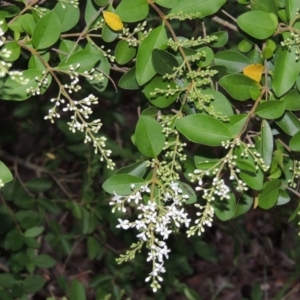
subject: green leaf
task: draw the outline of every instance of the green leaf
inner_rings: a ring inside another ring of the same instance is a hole
[[[182,1],[178,1],[174,4],[172,9],[169,14],[194,14],[199,11],[201,19],[202,18],[211,15],[215,13],[225,4],[226,0],[216,0],[212,1],[208,0],[186,0]]]
[[[299,216],[298,215],[299,210],[300,212],[300,202],[299,202],[297,207],[290,217],[289,218],[288,222],[290,222],[295,219],[295,217]]]
[[[115,13],[120,16],[121,20],[124,22],[128,22],[128,23],[141,21],[142,20],[146,18],[149,12],[149,5],[147,1],[148,0],[122,0],[118,6],[117,7]]]
[[[232,134],[234,136],[238,135],[242,129],[247,119],[248,115],[246,114],[237,114],[235,115],[229,116],[229,121],[225,123],[225,124],[229,130]]]
[[[255,112],[259,117],[266,119],[276,119],[282,116],[284,112],[286,107],[286,103],[283,101],[273,100],[275,101],[269,100],[271,101],[266,101],[264,102],[259,104]]]
[[[212,35],[217,37],[217,40],[211,43],[210,44],[211,47],[216,48],[220,48],[222,47],[227,43],[228,39],[228,32],[226,31],[220,31],[215,33]]]
[[[137,81],[140,86],[148,82],[156,73],[152,63],[152,53],[154,49],[158,49],[166,45],[167,41],[167,36],[165,28],[163,25],[161,25],[150,32],[150,33],[142,42],[139,47],[137,55],[136,68],[136,77]]]
[[[296,15],[297,17],[297,13],[299,9],[299,2],[296,0],[286,0],[286,13],[287,17],[290,22],[288,23],[292,26],[295,20]]]
[[[56,265],[56,261],[50,256],[46,254],[42,254],[35,257],[34,257],[32,261],[35,266],[42,268],[50,268]]]
[[[286,109],[292,111],[296,111],[300,110],[300,94],[298,89],[294,89],[292,90],[291,90],[281,98],[281,100],[286,102]]]
[[[144,161],[139,161],[133,164],[122,168],[118,170],[116,174],[127,174],[135,176],[142,178],[145,174],[147,169],[147,162],[143,160]]]
[[[159,5],[163,7],[170,8],[172,8],[174,4],[174,1],[170,2],[170,0],[154,0],[153,2],[158,4]]]
[[[240,28],[245,32],[251,36],[257,39],[265,39],[273,35],[277,27],[277,19],[275,23],[272,15],[263,11],[251,11],[245,13],[241,15],[237,18],[237,23]]]
[[[0,163],[0,178],[2,182],[3,183],[5,184],[13,180],[13,176],[11,172],[1,160]]]
[[[19,57],[21,52],[21,48],[20,48],[19,44],[13,41],[11,42],[9,42],[5,43],[3,47],[1,48],[0,56],[3,60],[8,61],[16,61]],[[3,57],[1,54],[5,53],[3,52],[5,51],[10,51],[11,53],[9,57]]]
[[[0,287],[2,288],[6,288],[8,289],[13,288],[11,287],[19,282],[9,273],[5,274],[0,274]]]
[[[270,166],[271,164],[273,152],[273,136],[271,128],[269,124],[266,120],[263,120],[261,126],[261,137],[260,150],[261,156],[263,159],[266,165],[266,166]]]
[[[255,81],[244,75],[240,74],[230,74],[232,75],[227,75],[223,77],[219,80],[219,84],[236,100],[244,101],[250,99],[251,97],[251,91],[254,92],[258,92],[259,94],[259,84]]]
[[[250,42],[246,39],[244,39],[239,43],[238,48],[241,52],[249,52],[253,47],[253,43]]]
[[[157,157],[163,149],[165,142],[165,136],[162,132],[162,126],[154,119],[150,117],[146,116],[141,116],[136,126],[135,135],[135,139],[136,145],[140,152],[147,157]]]
[[[232,192],[230,195],[230,199],[225,199],[217,201],[213,201],[212,203],[214,207],[216,216],[220,219],[220,220],[225,221],[232,219],[234,217],[236,209],[236,199],[234,194]]]
[[[258,0],[260,1],[251,2],[251,9],[254,10],[259,10],[263,11],[267,13],[270,13],[277,14],[278,10],[278,6],[276,0]]]
[[[198,49],[198,52],[202,52],[205,53],[205,56],[198,61],[197,65],[202,68],[205,67],[209,66],[213,61],[214,59],[214,54],[213,50],[209,47],[206,46]]]
[[[168,74],[173,74],[174,72],[174,68],[178,67],[179,65],[175,57],[167,52],[163,50],[154,49],[152,53],[152,63],[154,68],[157,73],[163,76],[163,75]]]
[[[228,99],[221,93],[215,90],[208,89],[202,90],[200,91],[204,95],[212,95],[213,97],[213,101],[211,101],[210,106],[211,107],[213,107],[214,111],[223,115],[224,116],[229,116],[233,115],[233,110],[231,105]]]
[[[25,184],[28,189],[34,192],[36,192],[38,193],[47,191],[51,189],[53,185],[52,181],[46,178],[36,178],[32,179]]]
[[[100,252],[101,248],[101,246],[97,239],[92,236],[89,236],[87,240],[87,251],[88,257],[90,260],[94,260]]]
[[[33,275],[29,275],[23,282],[23,286],[24,292],[28,293],[29,294],[33,294],[40,290],[41,290],[45,283],[45,280],[39,275],[31,274]]]
[[[279,192],[278,200],[276,204],[277,205],[283,205],[289,202],[290,201],[290,197],[286,191],[282,189],[280,189]]]
[[[44,230],[44,227],[32,227],[34,228],[27,229],[24,234],[25,237],[35,237],[39,236]]]
[[[244,68],[251,64],[248,58],[240,52],[231,50],[227,50],[220,52],[215,54],[215,56],[214,61],[216,65],[226,66],[228,72],[231,73],[238,73],[242,72]]]
[[[248,195],[244,193],[244,194],[241,195],[240,199],[238,199],[235,213],[234,217],[236,218],[237,217],[244,214],[249,211],[253,203],[253,198]]]
[[[224,124],[218,120],[212,117],[206,115],[198,114],[194,114],[183,118],[176,121],[176,126],[179,132],[185,136],[189,140],[193,142],[211,146],[220,146],[223,141],[229,140],[232,138],[232,134],[230,132]]]
[[[59,65],[57,68],[59,70],[63,70],[67,71],[72,65],[74,68],[79,64],[79,68],[75,70],[78,72],[83,72],[87,70],[91,70],[99,60],[100,59],[99,54],[94,51],[91,49],[83,49],[85,50],[80,50],[72,54],[69,58],[65,58]]]
[[[61,24],[59,19],[54,11],[51,11],[44,16],[38,21],[34,31],[33,33],[32,40],[33,46],[37,49],[42,49],[47,48],[51,46],[56,43],[56,42],[59,38],[61,33]]]
[[[136,53],[136,49],[128,44],[127,41],[123,40],[120,40],[117,45],[115,50],[115,54],[116,62],[121,65],[125,64],[132,60]]]
[[[259,191],[260,190],[263,188],[263,184],[264,176],[263,172],[260,169],[255,172],[256,173],[251,172],[241,171],[239,175],[240,177],[251,189]]]
[[[26,100],[32,96],[26,91],[31,88],[35,89],[40,88],[40,94],[43,94],[51,84],[52,77],[48,73],[47,78],[48,80],[46,85],[39,86],[39,82],[37,82],[36,78],[40,79],[44,77],[42,70],[31,69],[23,71],[23,78],[28,79],[28,83],[23,85],[12,79],[12,76],[9,76],[0,90],[0,98],[3,100],[8,100],[17,101]]]
[[[152,79],[150,83],[146,85],[143,91],[144,92],[146,97],[152,105],[153,105],[159,108],[163,108],[167,107],[174,102],[177,98],[179,94],[179,92],[177,92],[172,95],[165,96],[167,95],[165,94],[159,93],[155,96],[152,96],[151,93],[155,92],[155,89],[159,89],[167,91],[169,88],[174,89],[177,87],[176,85],[173,81],[169,81],[165,80],[161,77],[156,77]]]
[[[279,97],[286,93],[295,83],[300,71],[300,60],[296,61],[295,58],[295,51],[296,47],[293,47],[289,50],[285,48],[280,47],[280,48],[276,55],[273,73],[273,78],[272,87],[277,97]]]
[[[292,113],[288,111],[284,113],[284,114],[276,123],[285,133],[291,136],[295,135],[300,129],[300,122],[293,113]]]
[[[295,151],[300,152],[300,131],[299,131],[293,136],[292,137],[289,143],[289,146],[292,151]]]
[[[261,208],[266,209],[268,209],[274,206],[276,203],[278,199],[280,186],[281,186],[281,180],[277,179],[275,179],[270,181],[265,184],[261,193],[259,194],[258,199],[258,204]]]
[[[22,27],[25,31],[26,32],[30,34],[30,36],[32,36],[35,28],[36,27],[36,23],[32,14],[26,14],[19,16],[18,19],[19,20]]]
[[[73,4],[67,3],[58,2],[55,7],[53,11],[55,12],[60,22],[61,26],[61,32],[65,32],[73,28],[78,23],[80,16],[80,11],[79,6],[75,8]]]
[[[136,72],[136,68],[133,68],[131,69],[121,77],[118,83],[118,86],[124,89],[129,90],[138,90],[139,88],[139,86],[137,82],[135,74]]]
[[[146,183],[142,178],[131,175],[123,174],[116,174],[118,175],[114,175],[108,179],[103,183],[102,187],[107,193],[114,194],[114,192],[118,195],[130,195],[132,192],[131,185],[134,184],[136,189],[140,187]]]
[[[216,249],[210,245],[203,241],[197,241],[194,243],[194,247],[193,247],[198,256],[210,262],[214,262],[215,264],[218,260],[218,257]]]
[[[183,196],[184,195],[188,195],[189,197],[186,201],[185,203],[188,204],[192,204],[196,202],[197,200],[197,195],[195,193],[194,189],[189,185],[183,182],[177,181],[179,187],[182,191]]]

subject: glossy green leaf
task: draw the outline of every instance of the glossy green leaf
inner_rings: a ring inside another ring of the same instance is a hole
[[[83,49],[85,50],[80,50],[74,53],[68,58],[68,57],[63,60],[56,69],[61,70],[69,70],[72,65],[75,68],[79,63],[79,67],[75,71],[82,72],[83,72],[87,70],[91,70],[99,60],[100,59],[99,54],[90,49]]]
[[[292,151],[295,151],[300,152],[300,130],[293,136],[292,137],[289,143],[289,146]]]
[[[154,119],[150,117],[146,116],[141,116],[136,126],[135,135],[135,142],[137,147],[141,153],[147,157],[157,157],[163,149],[165,141],[165,136],[162,132],[162,126]]]
[[[150,33],[142,42],[139,47],[137,55],[136,68],[136,78],[139,85],[143,85],[149,81],[156,73],[152,63],[152,53],[154,49],[159,49],[167,44],[167,36],[165,28],[163,25],[161,25],[150,32]]]
[[[243,39],[239,44],[238,47],[241,52],[249,52],[253,47],[253,43],[249,42],[247,39]]]
[[[0,162],[0,178],[2,182],[3,184],[4,182],[4,184],[9,182],[13,180],[13,176],[11,172],[5,164],[1,161]]]
[[[265,209],[269,209],[275,205],[278,199],[280,186],[281,186],[281,180],[277,179],[275,179],[270,181],[265,184],[261,193],[259,194],[258,199],[258,204],[261,208]]]
[[[170,2],[170,0],[154,0],[154,3],[156,3],[163,7],[170,8],[172,8],[174,4],[174,2]]]
[[[179,92],[177,92],[172,95],[170,95],[166,96],[166,94],[162,94],[160,93],[154,96],[152,93],[155,92],[155,89],[159,89],[167,91],[170,88],[176,89],[176,85],[173,81],[169,81],[165,80],[161,77],[156,77],[152,79],[150,83],[146,85],[143,91],[146,97],[152,105],[153,105],[159,108],[163,108],[167,107],[176,100],[179,94]]]
[[[65,3],[59,2],[58,2],[55,7],[53,11],[55,12],[60,22],[61,26],[61,32],[65,32],[71,29],[78,23],[80,16],[80,11],[79,6],[75,8],[73,4],[64,2]]]
[[[147,170],[147,162],[143,160],[144,161],[139,161],[133,164],[122,168],[118,170],[116,174],[127,174],[135,176],[140,177],[142,178],[145,174]]]
[[[145,181],[141,178],[136,176],[124,174],[118,174],[112,176],[103,183],[102,188],[108,193],[113,194],[115,193],[122,196],[125,195],[130,195],[132,192],[131,185],[134,184],[136,189],[143,185],[145,185]]]
[[[260,191],[263,187],[264,174],[263,173],[260,169],[255,172],[257,173],[242,171],[240,174],[239,172],[239,177],[245,182],[247,186],[254,190]]]
[[[242,72],[245,67],[251,64],[248,58],[240,52],[231,50],[226,50],[215,54],[215,56],[214,61],[216,65],[221,65],[226,67],[228,72],[231,73],[238,73]]]
[[[278,10],[278,6],[276,0],[258,0],[260,1],[251,2],[251,9],[254,10],[258,10],[263,11],[267,13],[270,13],[277,14]]]
[[[1,48],[0,56],[3,60],[8,61],[16,61],[19,57],[21,52],[21,48],[20,48],[19,44],[13,41],[11,42],[9,42],[5,43],[3,47]],[[8,51],[12,52],[11,53],[9,57],[3,57],[1,54]]]
[[[171,12],[170,10],[170,14],[179,14],[177,13],[186,14],[195,14],[195,12],[199,12],[201,18],[211,15],[215,13],[225,4],[226,0],[216,0],[212,1],[206,0],[187,0],[183,1],[177,1],[173,6]]]
[[[12,76],[9,76],[0,90],[0,98],[3,100],[8,100],[19,101],[27,99],[32,96],[26,91],[31,88],[36,89],[39,87],[39,82],[37,82],[36,78],[43,78],[43,71],[35,69],[29,69],[24,71],[23,72],[23,78],[28,79],[27,84],[21,85],[15,80],[13,80]],[[47,84],[40,87],[40,94],[43,94],[50,85],[52,77],[48,74],[47,78],[48,80]]]
[[[183,182],[177,181],[179,187],[182,191],[182,195],[188,195],[189,197],[186,201],[185,203],[188,204],[192,204],[196,202],[197,200],[197,195],[195,193],[194,189],[189,185]]]
[[[30,14],[26,13],[26,14],[19,16],[18,19],[19,20],[21,25],[25,32],[29,33],[30,36],[32,36],[35,28],[36,27],[36,23],[32,14]]]
[[[56,42],[59,38],[61,33],[61,25],[60,21],[55,12],[51,11],[44,16],[38,21],[34,31],[33,33],[32,40],[33,46],[37,49],[43,49],[51,46],[56,43]]]
[[[129,90],[135,90],[139,89],[139,86],[136,79],[135,72],[136,74],[136,70],[137,69],[133,68],[131,69],[121,77],[118,83],[118,86],[124,89]]]
[[[214,54],[213,50],[209,47],[206,46],[198,49],[198,52],[202,52],[206,55],[204,57],[200,59],[197,63],[198,66],[202,68],[205,67],[209,66],[213,61],[214,59]]]
[[[255,114],[262,118],[267,119],[275,119],[280,118],[283,114],[285,110],[286,106],[286,103],[283,101],[276,101],[269,100],[271,101],[266,101],[262,103],[259,104],[255,112]]]
[[[282,189],[281,190],[280,188],[279,193],[278,199],[276,205],[283,205],[289,202],[290,201],[290,197],[286,191]]]
[[[286,102],[286,109],[292,111],[296,111],[300,110],[300,94],[298,89],[294,89],[290,91],[281,98],[281,100]]]
[[[293,24],[295,20],[296,15],[297,17],[297,13],[299,9],[299,2],[296,0],[286,0],[286,14],[290,25],[294,25]]]
[[[274,144],[273,140],[273,136],[271,128],[269,124],[266,120],[263,120],[261,126],[261,137],[260,150],[261,156],[264,161],[266,166],[270,166],[271,164],[273,152],[273,144]]]
[[[281,47],[277,53],[275,59],[273,74],[273,78],[272,87],[277,97],[281,96],[291,89],[291,88],[295,83],[300,71],[300,60],[296,61],[295,58],[295,47],[291,47],[290,51]]]
[[[294,211],[289,218],[288,222],[290,222],[295,219],[298,215],[298,213],[300,210],[300,202],[299,202],[297,207]]]
[[[258,92],[259,94],[259,84],[255,81],[244,75],[240,74],[230,74],[232,75],[227,75],[223,77],[219,80],[219,84],[236,100],[244,101],[250,99],[251,97],[251,91],[254,92]]]
[[[122,0],[118,6],[117,7],[115,13],[120,16],[121,20],[124,22],[128,22],[128,23],[141,21],[142,20],[146,18],[149,12],[149,5],[147,1],[148,0]]]
[[[205,95],[212,95],[213,97],[213,99],[210,104],[210,107],[213,107],[214,111],[223,115],[224,116],[229,116],[233,115],[233,110],[231,105],[228,99],[221,93],[215,90],[207,89],[206,90],[202,90],[201,93]]]
[[[82,284],[82,283],[77,280],[78,279],[73,279],[71,283],[69,297],[70,300],[86,300],[86,296],[85,289]]]
[[[174,72],[174,68],[178,67],[179,65],[175,57],[169,53],[163,50],[155,49],[154,49],[152,53],[152,63],[154,68],[157,73],[163,76],[163,75],[168,74],[173,74]]]
[[[29,294],[33,294],[40,290],[41,290],[45,283],[45,281],[42,276],[34,274],[31,274],[24,280],[22,285],[23,285],[24,292],[28,293]]]
[[[215,213],[218,218],[223,221],[226,221],[231,219],[234,217],[236,210],[236,199],[234,194],[232,192],[230,195],[230,199],[224,199],[220,201],[213,201],[212,203],[214,207]]]
[[[288,111],[284,113],[284,114],[276,123],[285,133],[291,136],[295,135],[300,129],[300,121],[296,118],[294,114]]]
[[[217,40],[211,43],[210,42],[210,46],[214,48],[218,48],[222,47],[227,43],[228,39],[228,32],[226,31],[220,31],[215,33],[212,35],[217,37]]]
[[[117,45],[115,50],[115,54],[116,62],[121,65],[125,64],[132,60],[136,53],[136,49],[133,47],[129,46],[129,44],[124,40],[120,40]]]
[[[248,115],[246,114],[237,114],[235,115],[229,116],[229,121],[225,123],[225,124],[229,130],[232,134],[234,136],[238,135],[242,129],[247,119]]]
[[[245,193],[243,194],[242,194],[240,198],[237,200],[237,204],[235,214],[234,216],[235,218],[239,216],[244,214],[250,210],[253,203],[253,198],[248,195]]]
[[[237,23],[240,28],[245,32],[251,36],[257,39],[265,39],[269,37],[274,34],[275,31],[277,26],[277,22],[276,21],[275,23],[273,18],[270,14],[263,11],[257,10],[259,11],[253,11],[247,12],[241,15],[237,18]]]
[[[193,142],[211,146],[220,146],[223,140],[224,141],[232,139],[232,135],[224,124],[218,120],[206,115],[198,114],[194,114],[180,119],[176,121],[176,126],[179,132],[184,135],[187,139]]]

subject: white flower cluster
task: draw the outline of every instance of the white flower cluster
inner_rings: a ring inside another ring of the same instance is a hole
[[[117,227],[126,230],[130,228],[136,228],[138,231],[137,238],[141,241],[145,243],[148,250],[148,254],[147,261],[152,262],[152,271],[146,279],[147,282],[151,280],[151,286],[154,292],[161,287],[159,283],[163,280],[161,274],[165,272],[164,264],[164,260],[168,259],[170,250],[167,246],[165,241],[173,231],[174,227],[178,229],[183,224],[188,228],[190,224],[190,220],[182,205],[189,197],[188,195],[184,195],[182,190],[176,182],[171,182],[168,191],[165,192],[161,202],[149,199],[146,204],[142,203],[142,195],[145,193],[150,193],[148,186],[142,186],[137,190],[133,190],[135,189],[134,185],[131,186],[133,193],[129,196],[120,196],[115,194],[110,203],[113,207],[113,212],[117,209],[126,213],[125,203],[133,201],[137,206],[137,208],[140,212],[137,219],[133,223],[128,220],[118,219],[119,223]]]
[[[2,179],[0,179],[0,190],[3,186],[4,188],[4,183]]]

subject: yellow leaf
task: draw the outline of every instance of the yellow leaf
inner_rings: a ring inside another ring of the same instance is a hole
[[[248,66],[243,69],[243,74],[252,79],[256,81],[256,82],[260,82],[261,80],[262,75],[264,71],[264,66],[260,64],[253,64]]]
[[[123,24],[120,18],[117,14],[111,12],[105,11],[103,11],[103,15],[104,19],[107,24],[112,30],[119,31],[123,29]]]

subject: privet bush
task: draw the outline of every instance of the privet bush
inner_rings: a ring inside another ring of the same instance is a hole
[[[114,170],[103,184],[103,189],[111,195],[111,213],[118,213],[116,227],[134,232],[137,238],[130,248],[117,259],[118,263],[136,259],[142,249],[147,251],[147,262],[152,268],[145,280],[155,292],[162,287],[166,261],[173,253],[166,243],[171,234],[180,230],[190,236],[201,235],[207,226],[211,226],[215,217],[225,221],[246,213],[251,208],[271,209],[275,205],[283,205],[299,197],[300,105],[300,5],[298,0],[266,0],[254,1],[198,0],[123,0],[119,1],[97,0],[77,1],[68,0],[48,1],[21,0],[14,4],[6,2],[1,5],[0,16],[1,56],[0,73],[0,98],[4,101],[23,101],[44,93],[50,88],[57,91],[56,96],[49,100],[49,111],[43,118],[55,124],[59,118],[67,120],[70,132],[83,132],[83,143],[90,144],[99,160],[109,169]],[[130,139],[140,154],[139,159],[132,164],[117,170],[113,155],[101,130],[102,123],[93,107],[100,109],[98,95],[113,85],[116,93],[121,90],[132,90],[131,94],[143,92],[143,105]],[[0,187],[4,186],[13,178],[9,170],[2,162],[0,168]],[[44,230],[40,227],[34,227],[22,233],[33,242]],[[237,5],[241,13],[232,16],[222,9],[228,5]],[[18,281],[10,276],[3,288],[9,288]],[[122,76],[117,82],[115,72],[121,72]],[[188,207],[194,207],[196,214],[190,214]],[[289,219],[296,218],[300,206]],[[187,25],[196,30],[192,34]],[[210,30],[214,28],[221,28],[216,32]]]

